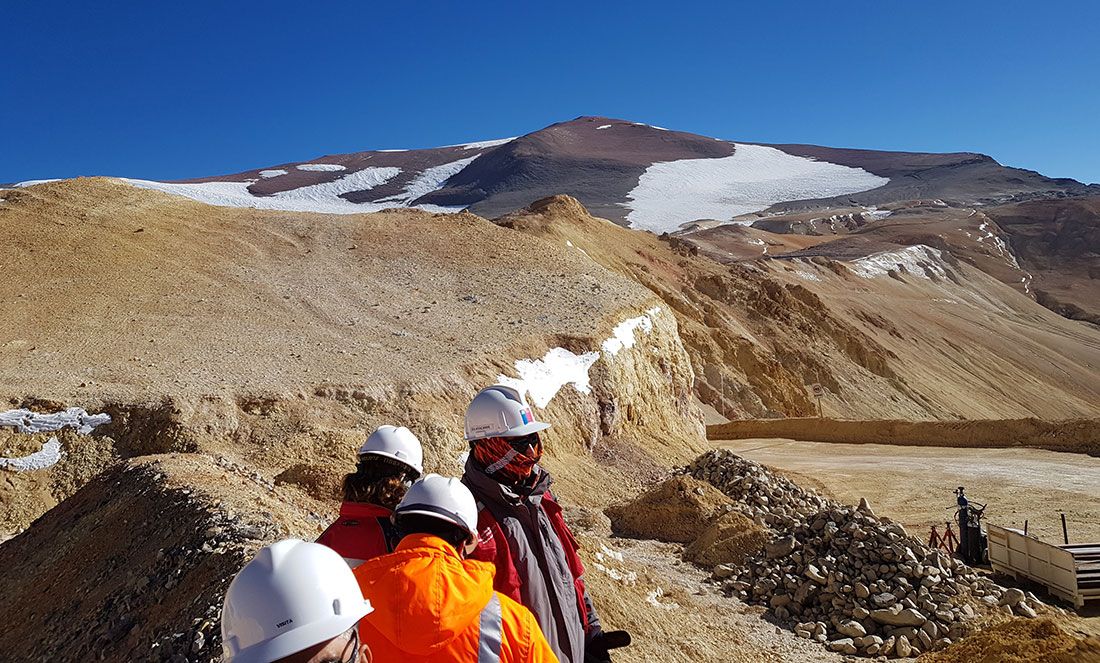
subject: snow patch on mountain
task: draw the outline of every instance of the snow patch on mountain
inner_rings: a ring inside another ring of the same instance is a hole
[[[601,352],[585,352],[578,355],[564,348],[558,347],[550,350],[540,359],[517,359],[514,364],[518,378],[501,375],[497,378],[498,383],[507,385],[529,395],[533,403],[540,408],[546,407],[562,388],[571,383],[579,393],[588,394],[592,391],[588,371],[601,357]],[[609,359],[624,349],[633,347],[636,343],[635,333],[639,329],[646,333],[652,330],[652,319],[662,311],[661,307],[650,308],[643,316],[626,319],[613,329],[612,335],[602,343],[601,348]]]
[[[657,162],[647,168],[623,204],[631,210],[627,216],[630,226],[658,233],[674,231],[687,222],[703,219],[726,221],[743,214],[761,211],[776,203],[794,200],[824,198],[869,190],[885,185],[889,180],[860,169],[791,155],[774,148],[736,142],[734,154],[728,157]]]
[[[92,415],[82,408],[74,407],[54,413],[40,413],[25,409],[17,409],[0,412],[0,427],[14,428],[18,433],[29,434],[57,431],[66,428],[74,428],[78,434],[87,435],[96,427],[111,422],[110,415],[103,413]],[[57,463],[63,455],[60,443],[56,437],[51,437],[39,451],[20,457],[0,457],[0,468],[17,471],[29,471],[45,469]]]
[[[49,179],[44,179],[28,180],[20,182],[14,184],[14,187],[23,188],[37,185],[42,184],[54,182],[61,181],[61,178],[53,178]]]
[[[484,149],[499,146],[510,142],[516,139],[516,137],[510,137],[508,138],[496,139],[449,146],[445,147],[460,147],[464,149]]]
[[[267,179],[283,175],[286,175],[288,171],[281,169],[268,169],[259,171],[259,174],[261,178]]]
[[[300,164],[296,166],[296,168],[303,171],[324,172],[333,172],[346,170],[345,166],[337,164]]]
[[[901,272],[920,278],[929,278],[929,273],[943,279],[946,275],[942,254],[939,250],[925,245],[915,245],[900,249],[873,254],[853,261],[849,266],[852,271],[859,276],[869,278],[888,276],[890,271]]]
[[[340,197],[341,194],[372,189],[390,180],[401,172],[397,167],[369,167],[349,174],[335,180],[276,193],[270,196],[255,196],[248,190],[249,182],[211,182],[188,184],[178,184],[123,178],[125,182],[138,187],[158,190],[215,206],[342,214],[351,214],[377,211],[395,205],[357,204]]]
[[[470,157],[428,168],[423,171],[407,185],[401,194],[376,201],[378,203],[393,202],[407,205],[418,198],[440,189],[446,181],[462,170],[480,156],[480,153]],[[441,209],[445,209],[438,206],[432,206]]]
[[[523,359],[515,361],[515,369],[519,377],[515,378],[502,375],[498,376],[498,382],[513,387],[521,393],[527,392],[536,406],[544,408],[563,387],[571,383],[579,393],[588,394],[591,390],[588,372],[591,367],[599,358],[599,352],[588,352],[578,355],[566,349],[558,347],[550,350],[540,359]]]
[[[640,330],[645,333],[651,332],[653,325],[652,318],[660,312],[660,307],[655,307],[648,310],[645,315],[628,319],[622,322],[613,329],[612,336],[602,343],[602,351],[609,356],[616,356],[621,350],[632,348],[636,342],[635,331]]]

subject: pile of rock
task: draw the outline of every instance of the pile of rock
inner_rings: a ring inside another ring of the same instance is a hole
[[[858,507],[844,506],[813,493],[725,449],[707,452],[687,468],[693,476],[708,481],[734,499],[741,511],[772,530],[774,537],[761,552],[741,567],[717,569],[715,575],[727,591],[747,602],[765,605],[776,618],[791,625],[796,635],[821,642],[834,652],[872,656],[905,657],[944,647],[969,632],[968,622],[995,609],[1027,616],[1036,615],[1023,592],[1002,589],[963,564],[909,536],[901,525],[875,516],[865,501]]]

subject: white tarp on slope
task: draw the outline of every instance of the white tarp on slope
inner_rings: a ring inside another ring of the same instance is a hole
[[[0,457],[0,469],[7,469],[21,472],[45,469],[57,463],[61,458],[63,454],[60,443],[56,437],[52,437],[44,444],[42,449],[29,455],[15,458],[8,458]]]
[[[90,415],[82,408],[70,408],[56,413],[38,413],[25,409],[19,409],[0,412],[0,427],[13,427],[20,433],[28,434],[55,431],[68,427],[75,428],[79,434],[89,434],[95,427],[111,422],[111,416],[105,413]],[[60,443],[56,437],[51,437],[40,450],[29,455],[15,458],[0,457],[0,468],[18,471],[28,471],[48,468],[58,462],[63,454]]]
[[[776,203],[795,200],[824,198],[870,190],[886,184],[889,180],[860,169],[791,155],[771,147],[737,143],[734,154],[728,157],[657,162],[648,167],[624,204],[630,211],[627,216],[630,226],[658,233],[675,231],[684,223],[702,219],[729,220],[738,215],[761,211]]]
[[[578,355],[566,349],[558,347],[550,350],[540,359],[522,359],[515,362],[515,370],[519,377],[498,376],[498,383],[511,386],[528,395],[534,405],[544,409],[563,387],[572,384],[577,391],[584,394],[590,393],[589,368],[602,357],[600,352],[586,352]],[[602,343],[601,347],[605,360],[609,360],[625,348],[632,348],[636,342],[635,335],[637,330],[647,333],[652,331],[652,319],[663,310],[659,307],[648,309],[645,315],[625,320],[615,327],[611,336]]]

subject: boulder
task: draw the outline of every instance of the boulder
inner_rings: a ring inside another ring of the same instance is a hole
[[[912,652],[912,648],[908,639],[904,636],[899,636],[895,645],[895,652],[898,657],[905,658],[910,656]]]
[[[849,620],[841,623],[837,626],[837,631],[843,635],[853,638],[861,638],[867,635],[866,630],[861,623],[853,620]]]
[[[848,655],[857,653],[857,649],[852,639],[853,638],[844,638],[832,641],[826,644],[828,650]]]
[[[998,603],[998,605],[1007,605],[1015,608],[1020,602],[1025,600],[1026,596],[1024,592],[1017,588],[1007,588]]]
[[[919,627],[923,625],[927,620],[922,614],[915,610],[908,608],[903,610],[879,609],[871,611],[870,618],[877,623],[891,626],[904,627],[908,626]]]

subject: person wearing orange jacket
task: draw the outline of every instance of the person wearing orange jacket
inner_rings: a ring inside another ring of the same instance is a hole
[[[414,484],[394,512],[395,524],[403,537],[394,552],[363,563],[353,571],[364,596],[376,609],[360,622],[360,637],[370,646],[376,660],[427,663],[466,661],[482,663],[558,663],[556,658],[530,610],[493,590],[493,565],[463,558],[477,543],[477,507],[472,495],[459,479],[430,474]]]
[[[392,511],[405,494],[412,482],[422,474],[423,451],[420,441],[408,428],[385,425],[375,430],[361,447],[356,471],[345,476],[343,484],[344,501],[341,505],[339,517],[316,541],[334,550],[342,556],[352,569],[364,561],[391,552],[397,543],[397,534],[391,522]]]

